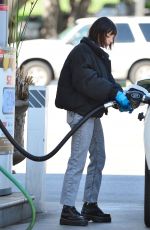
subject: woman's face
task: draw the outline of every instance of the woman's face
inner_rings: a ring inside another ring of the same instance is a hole
[[[112,34],[112,32],[111,32],[107,33],[107,34],[105,38],[105,47],[108,47],[112,45],[114,41],[115,36],[116,35]]]

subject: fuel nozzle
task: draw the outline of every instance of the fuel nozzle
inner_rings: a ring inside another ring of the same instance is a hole
[[[148,91],[143,87],[135,84],[133,84],[129,86],[124,90],[126,91],[124,91],[130,102],[133,109],[137,108],[140,104],[141,103],[150,104],[150,95]]]
[[[150,94],[149,96],[145,95],[143,97],[143,102],[149,105],[150,105]]]
[[[141,91],[133,88],[130,88],[127,92],[126,90],[126,95],[130,102],[133,109],[137,108],[137,106],[138,108],[140,104],[143,100],[144,95],[145,96],[144,92]]]

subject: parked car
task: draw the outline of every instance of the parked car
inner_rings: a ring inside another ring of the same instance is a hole
[[[149,139],[150,131],[150,105],[147,110],[146,117],[145,115],[144,130],[144,139],[145,155],[146,155],[145,160],[145,185],[144,202],[144,217],[145,223],[147,227],[150,227],[150,143]],[[149,82],[149,87],[150,85],[150,80]]]
[[[111,20],[116,24],[118,32],[117,34],[115,43],[111,51],[108,51],[110,58],[112,62],[112,72],[115,79],[123,81],[129,78],[133,83],[139,80],[149,76],[150,78],[150,17],[131,17],[123,16],[121,17],[110,17]],[[61,33],[58,39],[39,39],[23,41],[21,47],[19,56],[18,61],[19,66],[24,65],[24,70],[34,77],[34,81],[36,85],[45,85],[50,84],[51,80],[59,78],[60,71],[67,56],[74,46],[78,44],[83,36],[87,36],[88,30],[93,22],[98,18],[86,18],[78,19],[75,26],[67,29]]]
[[[144,194],[144,218],[145,224],[149,229],[150,227],[150,143],[149,139],[150,135],[150,98],[150,78],[148,79],[141,80],[137,82],[137,85],[144,87],[149,93],[149,98],[148,96],[146,100],[149,102],[148,105],[147,110],[145,116],[143,116],[143,113],[141,119],[145,118],[144,119],[144,140],[145,158],[145,180],[144,187],[145,185]]]

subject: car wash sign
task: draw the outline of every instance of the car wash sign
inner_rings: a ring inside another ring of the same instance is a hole
[[[15,51],[9,48],[7,49],[0,49],[0,118],[6,128],[13,137],[14,135],[14,122],[15,102],[15,72],[16,68]],[[3,154],[4,152],[8,152],[12,153],[13,147],[9,141],[7,139],[1,130],[0,131],[0,154]]]

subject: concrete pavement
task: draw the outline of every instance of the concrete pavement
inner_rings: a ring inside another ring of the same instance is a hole
[[[110,212],[112,216],[112,223],[106,224],[91,223],[86,227],[59,226],[59,221],[61,210],[61,206],[59,202],[60,195],[63,178],[63,174],[46,174],[46,187],[45,208],[45,212],[37,214],[36,222],[33,230],[62,230],[66,229],[70,230],[77,229],[77,230],[84,229],[93,230],[93,228],[96,230],[142,230],[146,229],[144,222],[144,209],[143,205],[144,193],[144,176],[126,176],[104,175],[103,178],[102,185],[100,194],[99,199],[99,204],[105,212]],[[77,199],[76,207],[80,212],[82,205],[82,199],[85,177],[85,175],[83,175],[81,182]],[[7,227],[3,228],[5,230],[26,230],[31,220],[27,220],[22,223]],[[17,180],[24,185],[25,181],[25,174],[16,174],[15,176]],[[13,187],[13,191],[17,191],[15,187]]]

